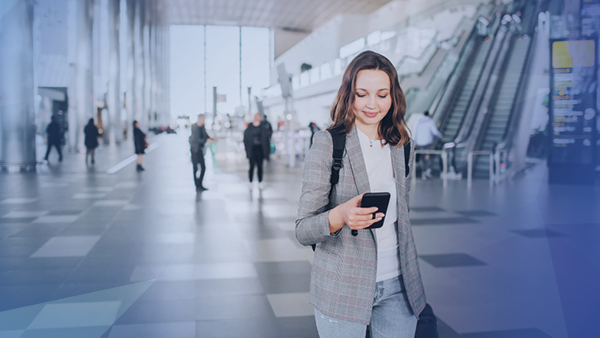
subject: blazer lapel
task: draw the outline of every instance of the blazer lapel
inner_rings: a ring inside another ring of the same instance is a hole
[[[360,143],[356,129],[355,125],[346,136],[346,149],[356,186],[359,194],[365,193],[370,191],[370,188],[368,176]]]

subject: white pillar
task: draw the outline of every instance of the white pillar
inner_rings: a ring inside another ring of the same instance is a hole
[[[120,92],[120,81],[119,36],[120,10],[120,0],[109,0],[109,69],[109,76],[107,102],[110,119],[110,125],[108,130],[109,134],[109,141],[112,142],[120,143],[122,139],[121,113],[122,103]]]
[[[19,166],[23,170],[35,170],[36,160],[34,108],[33,103],[34,84],[33,73],[33,10],[34,4],[32,0],[22,0],[15,3],[10,7],[6,4],[0,3],[1,14],[0,19],[0,68],[0,166]]]

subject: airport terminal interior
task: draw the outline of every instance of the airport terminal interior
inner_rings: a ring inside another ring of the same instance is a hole
[[[386,56],[394,66],[407,103],[405,119],[411,132],[430,119],[443,137],[415,150],[418,160],[410,173],[409,215],[426,297],[436,316],[438,338],[573,338],[597,336],[597,305],[600,299],[600,119],[596,115],[600,105],[598,35],[600,31],[600,2],[572,0],[327,0],[215,1],[195,0],[7,0],[0,3],[0,219],[0,338],[55,337],[115,338],[128,337],[274,337],[318,338],[314,308],[309,301],[314,250],[297,242],[295,230],[305,162],[316,129],[324,130],[332,123],[329,113],[347,65],[362,51],[371,50]],[[264,160],[264,180],[249,183],[244,131],[257,115],[272,132],[268,138],[269,158]],[[210,136],[204,151],[206,173],[198,186],[190,154],[190,136],[200,118]],[[91,118],[98,130],[96,151],[90,158],[84,129]],[[141,130],[146,136],[143,157],[133,143]],[[51,122],[57,125],[59,137],[53,140]]]

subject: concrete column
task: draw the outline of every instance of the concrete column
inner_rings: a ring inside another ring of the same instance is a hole
[[[9,1],[0,1],[0,142],[0,167],[4,168],[12,166],[17,166],[26,171],[35,170],[36,160],[35,137],[36,128],[34,111],[33,64],[33,10],[34,4],[32,0]]]
[[[120,0],[109,0],[109,52],[110,56],[109,63],[109,76],[107,102],[109,114],[111,116],[108,133],[110,142],[120,143],[122,139],[121,113],[122,103],[122,99],[120,93],[120,84],[119,35],[120,13]]]
[[[82,0],[80,1],[74,1],[77,30],[76,45],[76,61],[74,65],[75,81],[73,88],[70,88],[69,92],[75,95],[69,98],[69,108],[68,121],[69,125],[68,136],[68,146],[70,151],[78,152],[82,142],[83,134],[83,127],[86,122],[86,118],[94,116],[92,63],[92,22],[93,24],[92,13],[93,5],[90,0]]]
[[[135,108],[136,100],[135,87],[136,81],[135,76],[136,72],[135,69],[136,65],[135,58],[135,47],[136,43],[135,34],[136,12],[136,0],[126,0],[128,31],[127,67],[127,82],[126,101],[127,123],[126,127],[127,129],[127,136],[131,141],[133,133],[132,123],[135,118]]]
[[[134,42],[134,94],[133,115],[133,119],[138,121],[143,129],[146,127],[144,118],[143,117],[143,101],[144,97],[143,93],[144,75],[143,23],[144,19],[144,1],[138,0],[135,5],[135,13],[134,32],[133,36]]]

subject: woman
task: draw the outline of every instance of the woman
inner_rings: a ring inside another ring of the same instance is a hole
[[[263,190],[265,187],[263,183],[263,162],[265,159],[269,160],[270,148],[270,140],[272,132],[271,125],[267,122],[266,124],[262,119],[262,115],[258,112],[254,117],[253,123],[249,124],[243,135],[243,141],[248,159],[250,163],[249,174],[249,189],[253,190],[253,183],[254,169],[256,166],[259,185],[259,189]]]
[[[316,245],[310,285],[310,302],[315,308],[315,319],[320,337],[414,337],[417,319],[426,303],[417,260],[417,255],[408,216],[408,198],[411,177],[405,175],[404,144],[410,142],[411,155],[415,147],[410,140],[404,117],[406,105],[394,66],[383,56],[370,50],[358,55],[348,66],[343,76],[342,83],[330,112],[333,123],[329,128],[343,128],[346,138],[342,168],[339,172],[339,180],[332,191],[330,182],[333,146],[331,134],[327,131],[317,132],[304,164],[302,189],[295,234],[302,245]],[[389,192],[391,196],[383,226],[378,229],[365,229],[385,216],[380,212],[373,218],[377,208],[359,208],[362,196],[365,192]],[[409,162],[411,171],[414,164],[414,155]]]
[[[137,158],[136,162],[137,164],[136,171],[142,171],[146,170],[142,167],[142,155],[145,154],[145,150],[147,146],[146,139],[146,135],[139,129],[139,125],[138,121],[134,120],[133,123],[134,131],[133,135],[134,137],[135,153],[137,154]]]
[[[90,118],[87,125],[84,129],[85,139],[85,145],[87,150],[86,157],[86,164],[88,161],[88,159],[91,155],[91,164],[95,164],[95,150],[98,146],[98,142],[99,132],[97,127],[95,126],[93,118]]]

